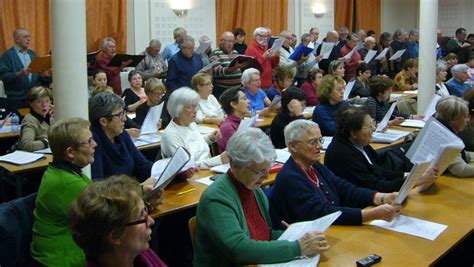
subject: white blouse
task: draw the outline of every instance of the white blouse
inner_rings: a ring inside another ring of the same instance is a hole
[[[215,96],[211,94],[212,95],[209,95],[207,99],[204,99],[200,98],[197,108],[197,114],[196,119],[197,123],[202,123],[205,117],[206,118],[217,118],[215,117],[223,118],[225,114],[221,107],[220,103],[218,101]]]

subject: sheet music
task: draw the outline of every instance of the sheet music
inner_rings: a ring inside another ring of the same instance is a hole
[[[436,105],[438,102],[442,97],[436,94],[435,93],[424,114],[425,118],[424,116],[423,121],[427,121],[434,113],[435,115],[436,109]]]
[[[138,147],[150,144],[151,143],[147,142],[136,139],[137,140],[133,140],[133,142],[135,146],[135,147],[139,148]]]
[[[336,212],[332,213],[317,219],[311,221],[307,221],[290,224],[290,225],[283,233],[277,240],[282,240],[295,241],[299,239],[309,232],[316,231],[324,232],[342,213],[340,210]]]
[[[396,60],[400,58],[401,58],[401,57],[406,50],[407,49],[401,49],[403,50],[398,50],[395,54],[390,57],[389,60]]]
[[[283,149],[275,149],[277,156],[276,160],[274,161],[285,164],[284,163],[291,157],[291,155],[287,148]]]
[[[435,240],[448,226],[428,221],[407,216],[403,215],[400,215],[391,222],[387,222],[382,220],[375,220],[369,223],[371,225],[402,233],[404,233],[415,236],[423,238],[430,240]]]
[[[349,96],[351,92],[356,81],[354,78],[353,80],[352,80],[346,85],[345,90],[343,96],[343,100],[348,100],[349,98]]]
[[[323,55],[323,58],[321,59],[328,59],[331,53],[331,52],[335,45],[335,43],[323,42],[322,45],[320,52],[320,55]]]
[[[51,148],[49,147],[47,148],[42,149],[34,151],[33,152],[33,153],[37,153],[48,154],[52,154]]]
[[[410,132],[394,130],[392,129],[388,129],[384,132],[374,132],[372,138],[372,142],[377,143],[391,143],[405,137],[410,134]]]
[[[284,40],[284,38],[279,38],[275,39],[272,46],[270,50],[270,53],[273,54],[280,50],[283,44]]]
[[[387,47],[383,49],[380,53],[380,54],[374,59],[379,60],[386,56],[387,51],[388,53],[389,47]]]
[[[426,124],[425,121],[421,120],[406,119],[399,125],[404,127],[419,128],[424,128],[425,124]]]
[[[369,63],[375,56],[377,52],[376,50],[368,50],[368,51],[364,59],[365,64],[366,63]]]
[[[242,119],[237,130],[238,131],[245,130],[249,128],[254,126],[257,120],[257,115],[256,115],[252,117],[248,119],[249,118]]]
[[[304,113],[308,113],[312,114],[314,112],[315,106],[306,106],[304,109]]]
[[[200,45],[195,49],[195,53],[199,55],[203,53],[204,53],[204,51],[210,47],[212,43],[212,41],[208,40],[210,41],[206,41],[200,42]]]
[[[18,150],[15,151],[15,152],[0,156],[0,161],[1,161],[17,165],[23,165],[31,163],[39,160],[43,158],[44,158],[44,154],[27,152]]]
[[[157,125],[161,117],[162,112],[164,104],[164,102],[160,104],[152,107],[151,106],[145,118],[141,127],[141,134],[145,134],[156,133],[158,130],[158,125]]]
[[[12,126],[10,125],[6,125],[0,128],[0,133],[11,133],[12,131]]]
[[[196,166],[193,158],[189,154],[183,147],[179,147],[176,151],[171,158],[164,159],[156,161],[153,165],[151,172],[151,176],[158,178],[154,186],[155,189],[158,188],[166,183],[171,179],[181,170],[185,171]]]
[[[387,126],[392,115],[396,106],[396,102],[392,103],[389,109],[383,118],[379,123],[375,131],[378,132],[383,132]]]
[[[228,163],[224,164],[223,164],[215,166],[210,168],[211,171],[218,173],[226,173],[230,168],[230,164]]]
[[[393,202],[393,203],[397,205],[401,205],[415,185],[417,181],[423,174],[430,165],[432,160],[428,160],[428,161],[417,163],[415,163],[411,170],[409,175],[400,189],[397,196]]]

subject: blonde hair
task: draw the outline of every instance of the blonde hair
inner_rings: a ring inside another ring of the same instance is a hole
[[[335,82],[341,85],[345,85],[345,82],[340,76],[328,74],[323,77],[317,92],[318,96],[317,96],[320,103],[329,103],[329,101],[330,95],[335,86]]]
[[[102,86],[94,87],[92,93],[92,97],[93,97],[100,93],[107,92],[113,93],[113,88],[107,85],[106,86]]]
[[[52,100],[52,94],[50,89],[46,87],[40,86],[36,87],[34,87],[29,90],[26,97],[27,101],[30,103],[44,97],[49,97],[50,100]]]
[[[166,93],[166,88],[162,81],[156,78],[152,78],[148,79],[144,86],[145,94],[148,95],[152,93],[158,92],[162,93]]]
[[[48,140],[53,156],[54,160],[59,160],[64,159],[64,153],[68,147],[71,147],[77,145],[79,141],[78,141],[84,129],[88,129],[90,126],[90,121],[80,118],[71,118],[69,119],[63,120],[55,122],[49,129],[48,134]]]
[[[198,91],[198,86],[203,84],[204,82],[208,80],[212,82],[212,77],[210,74],[201,72],[196,74],[192,77],[192,82],[191,80],[192,88],[196,91]]]

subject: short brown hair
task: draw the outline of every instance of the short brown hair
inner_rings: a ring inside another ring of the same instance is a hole
[[[290,68],[281,67],[277,67],[274,71],[275,80],[278,84],[279,83],[287,79],[293,79],[295,75],[294,71]]]
[[[131,216],[137,209],[142,196],[139,184],[137,181],[125,175],[119,175],[110,177],[104,180],[93,183],[84,189],[76,200],[72,202],[69,212],[69,219],[73,239],[84,252],[87,259],[96,259],[102,254],[110,250],[107,238],[108,234],[120,235],[125,231],[127,223],[129,223]]]
[[[48,133],[48,140],[53,156],[54,160],[60,160],[64,159],[65,152],[67,148],[77,145],[79,141],[79,138],[82,133],[84,129],[88,129],[90,126],[90,121],[80,118],[69,118],[71,119],[61,120],[56,122],[49,128]]]
[[[52,94],[50,89],[46,87],[40,86],[36,87],[34,87],[29,90],[27,94],[26,98],[29,103],[31,103],[43,97],[49,97],[50,100],[52,100]]]
[[[386,91],[393,87],[395,81],[385,76],[376,75],[378,76],[374,76],[369,79],[368,84],[370,90],[371,96],[376,97],[380,94],[382,94]]]
[[[325,104],[329,103],[329,101],[330,95],[335,86],[335,82],[342,85],[346,83],[345,82],[340,76],[328,74],[323,77],[317,93],[319,102]]]

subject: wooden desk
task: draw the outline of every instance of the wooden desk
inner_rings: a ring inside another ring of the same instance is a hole
[[[329,250],[323,253],[319,266],[355,266],[355,261],[374,253],[382,256],[382,262],[376,266],[427,266],[434,263],[474,229],[474,178],[457,178],[442,176],[437,181],[434,186],[424,193],[417,193],[416,189],[411,192],[407,204],[402,210],[402,214],[442,224],[448,225],[448,228],[433,241],[376,227],[366,225],[360,226],[332,226],[325,232],[331,246]]]
[[[0,165],[1,166],[14,173],[19,173],[35,171],[43,169],[44,171],[49,165],[49,164],[52,160],[52,155],[48,154],[46,154],[44,159],[25,165],[20,165],[20,166],[12,164],[2,162]]]

